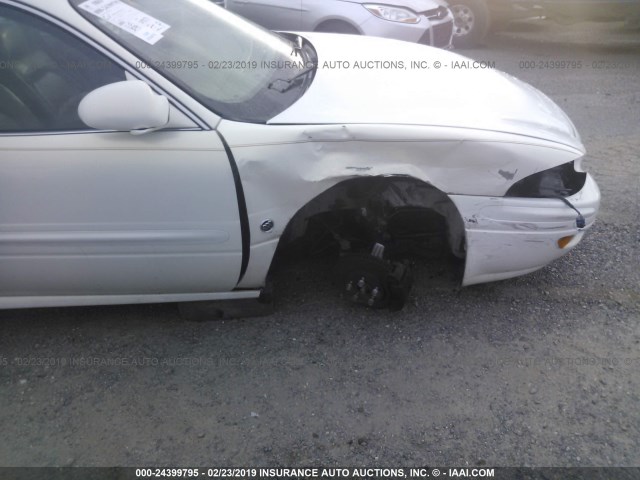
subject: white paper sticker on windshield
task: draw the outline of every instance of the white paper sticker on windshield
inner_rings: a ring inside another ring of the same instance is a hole
[[[163,38],[163,33],[169,29],[169,25],[139,10],[124,3],[120,0],[88,0],[78,5],[78,7],[112,24],[152,45],[153,45]]]

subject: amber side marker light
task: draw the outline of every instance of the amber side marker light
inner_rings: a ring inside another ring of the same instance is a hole
[[[557,242],[558,245],[560,249],[564,249],[571,241],[574,237],[574,235],[570,235],[572,236],[567,236],[560,238]]]

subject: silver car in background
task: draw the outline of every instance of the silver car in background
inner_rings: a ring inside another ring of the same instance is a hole
[[[382,3],[362,0],[227,0],[214,2],[225,5],[227,9],[271,30],[312,31],[369,35],[402,40],[444,48],[450,47],[453,33],[453,16],[444,0],[386,0]]]

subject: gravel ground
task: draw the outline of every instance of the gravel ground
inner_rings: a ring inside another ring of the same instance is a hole
[[[619,24],[585,24],[569,28],[538,21],[495,35],[486,47],[461,52],[477,59],[496,61],[496,66],[541,88],[568,112],[582,133],[589,155],[585,166],[595,175],[604,196],[599,221],[576,250],[543,270],[519,279],[459,289],[446,259],[432,259],[416,268],[416,282],[409,305],[401,312],[372,312],[338,302],[327,281],[329,273],[321,258],[281,267],[277,275],[277,312],[269,317],[199,323],[180,320],[174,305],[56,309],[0,312],[0,420],[4,435],[0,447],[0,466],[106,466],[110,465],[225,466],[422,466],[426,465],[551,466],[637,466],[640,437],[640,278],[639,267],[640,127],[640,32],[628,32]],[[567,60],[582,59],[581,70],[521,69],[523,60]],[[19,365],[23,357],[52,358],[54,365]],[[603,60],[616,68],[595,68]]]

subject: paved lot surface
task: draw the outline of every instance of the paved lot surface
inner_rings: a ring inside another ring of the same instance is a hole
[[[604,195],[600,220],[578,249],[546,269],[516,280],[458,290],[446,262],[433,260],[419,267],[413,296],[407,308],[400,313],[370,312],[337,302],[326,281],[328,274],[321,260],[283,267],[277,277],[277,313],[267,318],[199,323],[181,321],[172,305],[0,312],[0,422],[3,432],[0,453],[0,465],[124,465],[297,466],[315,464],[331,466],[515,465],[552,466],[639,466],[640,422],[640,227],[640,32],[627,32],[619,24],[567,27],[545,24],[526,24],[493,37],[487,47],[461,52],[476,59],[487,60],[545,91],[569,113],[581,132],[589,153],[585,166],[595,175]],[[581,60],[580,69],[525,68],[523,61]],[[20,365],[19,358],[51,358],[56,365]],[[130,365],[103,365],[125,359]]]

